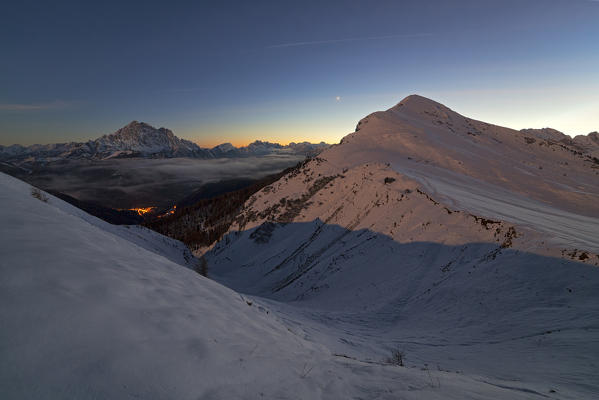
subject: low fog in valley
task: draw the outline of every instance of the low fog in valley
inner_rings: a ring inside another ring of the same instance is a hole
[[[72,161],[65,163],[49,164],[30,174],[24,171],[18,174],[13,174],[35,186],[48,190],[64,193],[83,201],[93,202],[110,208],[157,207],[168,207],[208,183],[238,179],[257,179],[280,171],[296,164],[306,157],[299,155],[268,155],[260,157],[204,159],[180,158],[156,159],[117,159],[98,161]]]

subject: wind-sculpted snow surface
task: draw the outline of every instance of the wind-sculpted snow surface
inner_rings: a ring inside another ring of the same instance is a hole
[[[105,399],[128,398],[159,399],[224,399],[245,398],[318,399],[360,398],[365,399],[525,399],[530,397],[530,388],[510,387],[478,377],[454,372],[397,367],[379,360],[372,362],[332,353],[330,349],[306,336],[304,330],[285,321],[286,315],[207,279],[177,263],[159,246],[152,249],[143,244],[167,240],[142,230],[136,231],[143,241],[107,229],[107,224],[74,209],[65,203],[13,178],[0,173],[0,322],[0,399]]]

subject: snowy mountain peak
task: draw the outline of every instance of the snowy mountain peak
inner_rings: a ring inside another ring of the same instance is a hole
[[[97,152],[103,155],[103,158],[126,155],[155,156],[157,155],[169,157],[184,156],[193,156],[197,154],[206,152],[196,144],[186,140],[181,139],[174,135],[172,131],[162,127],[158,129],[144,122],[133,121],[112,134],[103,136],[95,141]]]
[[[406,97],[394,106],[387,110],[375,112],[360,120],[356,128],[356,132],[362,129],[366,123],[376,120],[383,121],[396,125],[401,124],[408,124],[415,121],[426,122],[427,124],[440,125],[444,124],[455,125],[463,125],[467,124],[468,119],[442,104],[435,101],[419,95],[411,95]],[[377,129],[375,133],[382,134],[384,131]],[[342,142],[346,142],[349,137],[345,137]],[[373,133],[373,129],[369,129],[369,134]]]
[[[459,176],[468,181],[477,180],[570,212],[595,217],[599,211],[597,177],[599,165],[599,143],[594,140],[594,135],[571,138],[551,129],[519,131],[475,120],[459,114],[441,104],[413,94],[388,110],[373,113],[360,120],[355,132],[343,138],[340,146],[334,146],[319,156],[344,168],[370,162],[390,163],[397,170],[413,177],[425,175],[427,184],[449,174]]]
[[[134,120],[113,133],[104,135],[97,139],[81,143],[77,142],[27,146],[16,145],[6,146],[0,146],[0,160],[18,168],[29,167],[34,164],[68,160],[78,160],[82,159],[99,160],[136,157],[151,158],[167,158],[184,157],[206,159],[222,157],[237,157],[260,156],[275,154],[314,156],[330,146],[323,142],[315,144],[305,142],[286,145],[257,140],[247,146],[236,147],[230,143],[224,143],[211,148],[203,148],[191,141],[179,138],[170,130],[164,127],[156,128],[147,123]]]
[[[172,131],[162,127],[157,129],[150,125],[144,122],[132,121],[132,122],[112,134],[103,136],[115,141],[128,142],[135,141],[139,143],[150,142],[158,140],[166,142],[175,141],[179,138],[176,138]]]
[[[213,150],[218,150],[224,152],[232,151],[236,149],[230,142],[226,142],[218,145],[213,148]]]
[[[389,113],[424,117],[433,120],[456,120],[464,117],[444,105],[428,98],[417,95],[410,95],[405,98],[396,105],[387,111]]]
[[[402,100],[395,106],[390,109],[393,110],[398,110],[404,107],[411,110],[420,111],[431,109],[443,109],[450,110],[446,106],[431,99],[415,94],[406,97]]]

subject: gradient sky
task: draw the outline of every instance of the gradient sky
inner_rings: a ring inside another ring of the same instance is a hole
[[[170,128],[178,135],[206,146],[228,141],[240,145],[258,139],[282,142],[309,140],[335,142],[353,130],[358,120],[371,112],[389,108],[413,92],[430,97],[467,116],[518,129],[549,126],[575,136],[599,129],[599,0],[349,1],[253,1],[183,2],[163,1],[82,1],[4,1],[0,14],[0,144],[27,144],[86,140],[114,131],[134,119]]]

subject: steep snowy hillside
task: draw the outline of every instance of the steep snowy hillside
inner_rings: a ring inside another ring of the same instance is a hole
[[[0,399],[104,399],[127,398],[160,399],[212,399],[235,398],[326,399],[348,398],[377,399],[527,399],[532,392],[526,388],[505,386],[498,381],[443,370],[399,367],[381,360],[365,361],[334,353],[326,346],[308,336],[303,329],[286,321],[287,316],[205,278],[173,261],[156,242],[170,241],[141,229],[125,239],[120,232],[107,230],[107,225],[16,179],[0,174],[0,322]]]
[[[378,360],[393,349],[404,351],[407,365],[461,371],[468,375],[479,375],[481,380],[535,398],[595,398],[599,393],[599,372],[595,360],[599,355],[599,257],[598,180],[593,159],[569,147],[552,144],[537,137],[530,144],[523,133],[467,119],[428,99],[412,95],[387,112],[375,113],[362,120],[354,134],[250,197],[227,234],[204,258],[209,276],[236,290],[263,298],[263,302],[284,315],[287,324],[301,328],[308,339],[325,345],[333,352],[364,360]]]

